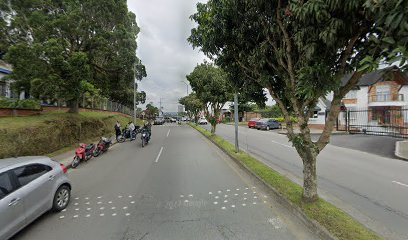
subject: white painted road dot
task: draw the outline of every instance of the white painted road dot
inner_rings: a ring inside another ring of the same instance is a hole
[[[133,204],[136,202],[134,201],[129,202],[132,204]]]
[[[220,208],[224,210],[227,208],[225,207]]]
[[[230,192],[230,189],[227,189],[227,192]]]
[[[75,211],[79,211],[79,208],[76,208]]]
[[[220,197],[216,196],[215,195],[215,199],[218,199]]]
[[[116,216],[118,214],[114,213],[113,212],[112,216]]]
[[[267,198],[267,196],[265,195],[262,197]]]
[[[212,192],[209,192],[209,195],[212,195]]]
[[[122,198],[124,196],[119,195],[118,198]]]
[[[127,197],[131,198],[134,196],[130,195]]]
[[[77,204],[79,203],[74,203],[75,206],[79,205]]]
[[[115,207],[110,208],[113,210],[117,208]]]
[[[105,215],[103,212],[102,214],[100,214],[101,217]]]
[[[245,193],[244,191],[244,195],[247,195],[246,191]]]
[[[66,212],[66,209],[63,209],[62,212]]]
[[[186,199],[184,202],[187,203],[190,201]]]
[[[236,191],[239,191],[241,189],[237,188]]]
[[[101,207],[100,210],[104,210],[105,208],[106,207]]]
[[[181,198],[184,198],[184,195],[180,195]]]
[[[112,201],[107,202],[110,204],[112,204]]]
[[[78,215],[75,215],[72,217],[77,218],[78,218]]]
[[[222,191],[218,191],[218,193],[222,193]]]
[[[255,190],[253,193],[254,194],[256,194]]]
[[[89,197],[85,197],[85,200],[89,200]]]
[[[127,213],[124,215],[129,216],[130,216],[130,213]]]
[[[193,197],[193,194],[190,194],[189,196],[190,198]]]
[[[228,196],[229,195],[224,195],[224,198],[227,198]]]
[[[228,201],[229,200],[225,200],[224,203],[227,203]]]
[[[92,215],[88,214],[86,216],[87,218],[91,216]]]
[[[217,205],[218,203],[219,202],[214,202],[214,205]]]
[[[90,205],[90,202],[87,202],[84,204],[89,205]]]
[[[103,197],[99,196],[96,198],[100,199]]]
[[[128,209],[128,207],[126,206],[124,207],[122,208],[124,209]]]
[[[243,202],[242,206],[246,206],[245,202],[244,204]]]
[[[255,199],[257,199],[257,196],[252,197]]]
[[[78,196],[77,198],[76,196],[75,200],[79,200]]]
[[[247,198],[244,198],[244,200],[247,200]]]
[[[264,203],[267,203],[267,201],[264,201]]]
[[[62,219],[66,217],[65,216],[61,216],[58,218]]]
[[[238,196],[238,194],[236,193],[233,195]]]
[[[101,202],[97,202],[98,205],[103,203]]]
[[[248,190],[250,188],[247,187],[244,189]]]
[[[255,205],[258,203],[254,202],[252,203]]]
[[[232,208],[235,208],[235,205],[231,205]]]
[[[85,209],[89,211],[92,209],[90,208]]]

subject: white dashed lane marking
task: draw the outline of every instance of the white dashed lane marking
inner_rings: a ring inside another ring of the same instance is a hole
[[[401,186],[408,187],[408,184],[406,184],[396,181],[392,181],[392,182]]]

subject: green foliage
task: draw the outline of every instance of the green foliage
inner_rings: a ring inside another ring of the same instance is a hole
[[[1,98],[0,96],[0,108],[7,108],[22,109],[26,109],[37,110],[41,109],[41,106],[39,101],[33,99],[17,100],[10,99],[6,98]]]
[[[400,68],[407,68],[408,24],[408,1],[404,0],[315,0],[297,1],[279,0],[275,1],[231,0],[210,0],[207,3],[197,3],[197,12],[190,18],[197,23],[188,40],[194,47],[198,47],[219,66],[233,76],[236,68],[239,76],[247,76],[230,79],[239,86],[250,85],[255,83],[267,89],[278,105],[285,119],[293,116],[298,119],[302,134],[298,135],[294,133],[291,120],[287,121],[289,139],[302,144],[294,144],[304,163],[314,168],[317,155],[327,144],[340,108],[341,99],[355,86],[364,73],[377,69],[382,62],[388,64],[400,61]],[[320,98],[324,98],[329,92],[334,92],[326,127],[317,142],[312,141],[307,122]],[[305,184],[305,198],[316,199],[317,189],[315,181],[311,184]],[[349,81],[343,85],[341,80],[345,74],[354,71]]]
[[[220,113],[221,109],[227,101],[232,98],[232,89],[228,82],[228,75],[221,69],[217,67],[212,64],[206,62],[196,66],[192,73],[187,76],[186,77],[190,84],[192,88],[195,92],[197,97],[203,104],[203,109],[206,114],[208,119],[212,126],[214,132]],[[216,120],[210,121],[210,117]],[[211,108],[211,112],[210,112],[208,108]]]
[[[152,102],[151,102],[146,105],[145,113],[147,118],[152,119],[156,116],[159,115],[159,108],[155,107]]]
[[[83,1],[73,0],[54,1],[42,0],[35,1],[9,1],[10,6],[0,6],[1,11],[0,19],[0,28],[5,28],[6,40],[10,46],[4,51],[0,41],[0,51],[7,52],[5,59],[13,66],[13,73],[8,77],[16,80],[16,88],[30,93],[34,96],[42,99],[61,100],[69,102],[73,106],[77,105],[80,98],[86,91],[84,82],[91,84],[95,88],[100,90],[100,94],[122,104],[129,105],[133,104],[133,86],[135,78],[139,80],[146,76],[145,68],[136,55],[137,44],[136,37],[140,30],[136,23],[135,15],[128,11],[126,0],[87,0]],[[4,27],[1,23],[7,18],[10,23]]]
[[[199,116],[198,115],[200,111],[201,111],[203,107],[203,103],[197,97],[196,93],[192,92],[194,93],[189,94],[189,95],[179,99],[179,103],[183,105],[184,105],[185,109],[190,117],[194,117],[195,121],[197,122]]]

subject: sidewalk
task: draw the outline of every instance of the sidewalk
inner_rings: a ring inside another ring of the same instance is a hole
[[[312,134],[318,134],[318,135],[322,134],[323,130],[324,129],[312,128],[309,127],[311,135]],[[341,135],[348,134],[347,132],[343,131],[337,131],[334,129],[333,128],[332,135],[339,134]],[[280,131],[277,133],[282,134],[287,134],[287,132],[286,128],[285,128],[277,130]],[[300,129],[297,127],[295,127],[294,130],[295,133],[300,133]]]

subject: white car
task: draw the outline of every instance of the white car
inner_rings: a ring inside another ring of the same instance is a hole
[[[47,157],[19,157],[0,160],[0,239],[8,239],[46,212],[50,210],[61,211],[67,207],[69,203],[71,194],[71,184],[66,174],[67,170],[64,165],[54,161]]]
[[[198,124],[203,125],[207,125],[208,123],[208,122],[205,118],[201,118],[198,120]]]

